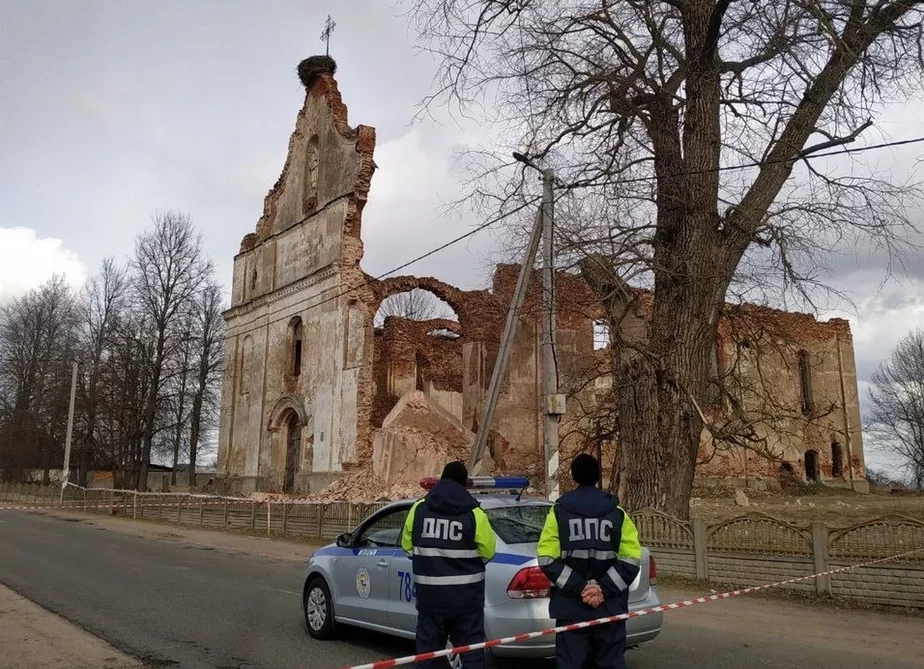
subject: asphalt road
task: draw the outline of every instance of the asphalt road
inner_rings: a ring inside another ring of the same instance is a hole
[[[343,666],[413,652],[410,643],[354,629],[340,641],[321,643],[306,636],[300,612],[301,565],[296,562],[133,536],[84,523],[27,513],[1,511],[0,516],[0,582],[151,665],[190,668],[338,669]],[[893,669],[921,669],[924,649],[923,620],[899,615],[838,610],[789,602],[741,598],[668,613],[664,632],[655,643],[626,655],[630,669],[665,669],[762,667],[832,669],[857,669],[881,666]],[[666,593],[666,599],[684,593]]]

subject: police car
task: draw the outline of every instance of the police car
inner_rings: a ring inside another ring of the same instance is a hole
[[[415,596],[411,560],[400,547],[401,530],[414,499],[391,503],[365,519],[353,531],[339,536],[335,542],[316,551],[309,561],[302,596],[303,610],[308,633],[316,639],[332,639],[340,625],[355,626],[409,639],[415,638],[416,619]],[[477,497],[497,536],[497,554],[486,566],[485,632],[489,640],[556,626],[548,615],[550,583],[537,564],[537,543],[551,503],[521,496],[529,481],[524,477],[472,477],[469,489]],[[643,550],[640,574],[630,586],[630,611],[658,606],[660,602],[656,588],[656,565],[647,548]],[[489,651],[497,657],[554,657],[554,636],[546,636],[515,644],[497,646]],[[653,640],[661,631],[662,613],[627,620],[627,645],[631,647]],[[461,667],[460,657],[449,656],[449,667]],[[426,490],[436,483],[435,479],[425,479],[421,484]]]

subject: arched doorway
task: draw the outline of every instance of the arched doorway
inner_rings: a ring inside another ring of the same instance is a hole
[[[806,479],[811,482],[818,482],[818,454],[815,450],[805,451],[804,458],[804,462]]]
[[[292,410],[286,421],[286,436],[285,477],[283,489],[284,493],[291,493],[295,491],[295,476],[298,466],[300,452],[301,430],[301,423],[297,414]]]

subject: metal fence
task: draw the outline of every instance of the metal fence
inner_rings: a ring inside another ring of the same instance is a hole
[[[264,501],[245,498],[176,493],[145,493],[125,490],[67,487],[62,498],[60,487],[29,484],[1,484],[0,501],[5,504],[58,508],[136,519],[162,521],[214,529],[237,529],[278,536],[330,539],[350,530],[359,522],[385,504],[357,504],[346,502],[325,503],[304,501]]]

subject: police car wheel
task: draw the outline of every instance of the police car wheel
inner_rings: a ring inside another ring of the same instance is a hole
[[[315,577],[306,585],[303,596],[303,607],[307,631],[312,637],[323,640],[331,638],[334,633],[334,623],[332,602],[329,588],[323,578]]]

